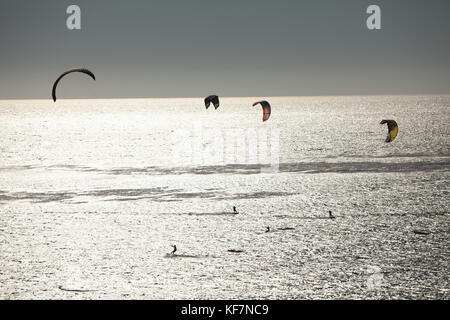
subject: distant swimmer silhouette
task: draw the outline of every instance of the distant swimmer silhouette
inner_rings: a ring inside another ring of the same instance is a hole
[[[269,226],[265,227],[267,228],[265,232],[270,232],[270,227]]]
[[[173,249],[173,251],[169,254],[173,255],[177,250],[177,249],[176,245],[172,245]]]
[[[233,212],[234,214],[238,214],[240,212],[237,211],[235,206],[233,206]]]
[[[330,209],[329,213],[329,217],[330,219],[334,219],[335,217],[335,215],[334,217],[332,213]]]

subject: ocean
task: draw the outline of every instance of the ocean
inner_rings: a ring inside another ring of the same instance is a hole
[[[0,299],[450,299],[449,267],[450,95],[418,96],[256,97],[220,97],[220,107],[206,109],[202,98],[155,99],[63,100],[0,100]],[[387,126],[379,124],[382,119],[395,119],[399,127],[397,139],[386,144]],[[268,100],[272,108],[270,120],[262,122],[262,108],[251,104],[260,100]],[[171,254],[173,244],[178,250]]]

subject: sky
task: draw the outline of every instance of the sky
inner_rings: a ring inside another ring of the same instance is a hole
[[[88,67],[96,76],[96,82],[82,74],[72,74],[64,78],[58,86],[58,98],[141,98],[164,97],[200,97],[212,94],[223,96],[283,96],[401,94],[450,94],[450,0],[387,0],[383,1],[347,0],[238,0],[217,0],[162,1],[140,0],[121,1],[105,0],[42,0],[38,1],[18,0],[0,0],[0,99],[51,99],[51,87],[55,79],[65,70],[76,67]],[[81,30],[70,30],[66,28],[67,6],[77,4],[81,10]],[[369,30],[366,25],[368,5],[378,5],[381,10],[381,30]]]

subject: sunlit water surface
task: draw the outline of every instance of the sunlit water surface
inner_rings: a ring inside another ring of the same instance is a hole
[[[261,108],[251,106],[258,98],[222,98],[220,109],[204,109],[203,99],[70,100],[0,101],[0,299],[412,299],[449,299],[449,266],[450,96],[356,96],[352,97],[265,97],[272,105],[272,117],[263,124]],[[382,119],[395,119],[399,125],[399,135],[393,143],[384,143],[387,127],[379,124]],[[168,255],[175,243],[178,249],[175,255]],[[232,214],[232,206],[238,207],[239,215]],[[328,219],[329,209],[336,218]]]

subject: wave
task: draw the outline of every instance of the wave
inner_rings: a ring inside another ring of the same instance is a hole
[[[252,192],[246,193],[230,194],[223,190],[219,190],[216,192],[180,192],[182,189],[156,188],[142,188],[140,189],[109,189],[85,191],[76,192],[72,191],[44,192],[11,192],[0,190],[0,201],[13,201],[26,200],[40,203],[66,201],[79,197],[97,197],[104,201],[133,201],[145,199],[150,199],[154,201],[169,202],[176,200],[195,198],[207,198],[215,200],[232,200],[262,198],[294,195],[297,193],[287,192]],[[179,214],[196,215],[236,215],[232,212],[202,213],[188,212]]]
[[[168,253],[163,257],[168,258],[212,258],[212,256],[206,255],[197,255],[179,254],[172,254]]]
[[[275,172],[314,174],[323,173],[350,173],[371,172],[375,173],[433,171],[448,171],[450,166],[450,160],[427,161],[415,161],[393,162],[371,161],[326,162],[302,162],[280,163]],[[198,166],[174,167],[159,167],[155,166],[139,167],[131,167],[104,169],[85,166],[69,165],[35,166],[31,165],[23,166],[16,166],[0,167],[0,171],[42,169],[67,170],[113,175],[179,175],[188,174],[199,175],[222,174],[259,174],[266,169],[270,168],[270,165],[264,164],[228,164],[224,165]],[[391,160],[394,158],[387,157]]]

